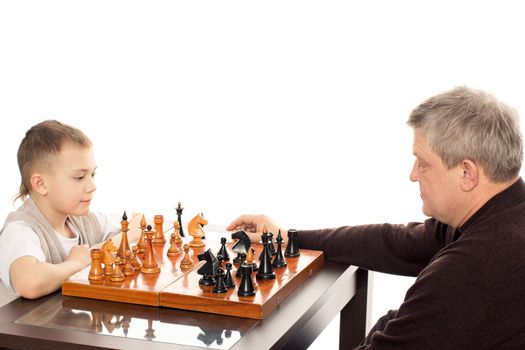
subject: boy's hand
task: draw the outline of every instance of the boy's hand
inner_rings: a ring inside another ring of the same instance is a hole
[[[87,245],[79,245],[72,247],[72,248],[66,260],[78,264],[78,268],[81,269],[87,266],[91,263],[90,252],[89,246]]]

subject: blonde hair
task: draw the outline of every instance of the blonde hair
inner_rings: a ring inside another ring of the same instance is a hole
[[[32,175],[35,170],[51,169],[54,156],[58,155],[63,145],[67,142],[83,147],[90,147],[92,144],[88,137],[80,130],[71,126],[61,123],[55,120],[47,120],[31,127],[26,133],[18,149],[17,157],[21,178],[21,182],[19,192],[14,200],[20,199],[25,200],[30,193],[31,186],[30,181]]]
[[[523,145],[518,116],[516,110],[502,103],[486,92],[465,87],[459,87],[430,98],[414,109],[410,115],[407,124],[425,135],[431,149],[439,155],[449,170],[458,165],[465,159],[472,160],[480,165],[489,179],[497,183],[508,181],[519,175],[523,156]]]

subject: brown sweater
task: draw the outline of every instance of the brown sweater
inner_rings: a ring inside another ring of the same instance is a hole
[[[516,183],[494,197],[457,230],[431,218],[422,223],[412,223],[405,225],[382,224],[319,230],[298,231],[298,243],[300,247],[323,250],[327,260],[359,266],[367,269],[400,275],[417,276],[415,283],[408,291],[395,319],[391,320],[384,331],[374,333],[371,344],[356,349],[401,349],[405,350],[420,349],[525,349],[525,183],[520,178]]]

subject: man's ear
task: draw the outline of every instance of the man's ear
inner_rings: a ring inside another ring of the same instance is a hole
[[[30,179],[32,190],[38,193],[43,196],[47,195],[47,186],[45,180],[44,175],[40,173],[33,173]]]
[[[477,164],[473,161],[466,159],[461,162],[460,166],[462,172],[461,185],[461,189],[466,192],[470,192],[477,187],[479,183],[480,171],[481,170]]]

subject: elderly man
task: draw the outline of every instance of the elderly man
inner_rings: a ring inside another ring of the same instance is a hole
[[[519,176],[523,153],[522,140],[517,113],[485,92],[463,87],[459,87],[428,99],[412,111],[407,124],[414,129],[413,152],[416,158],[409,180],[419,183],[424,215],[431,217],[423,223],[410,223],[406,225],[381,224],[318,230],[299,230],[298,243],[301,248],[323,250],[327,260],[360,266],[367,269],[401,275],[418,276],[399,309],[383,316],[357,349],[440,349],[525,349],[525,184]],[[260,232],[264,224],[275,232],[278,227],[268,216],[243,215],[232,222],[227,229],[243,228],[251,232]]]

